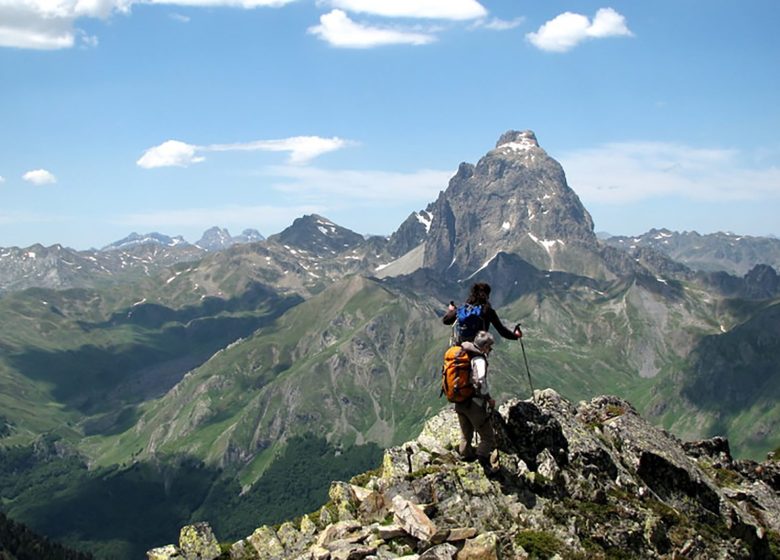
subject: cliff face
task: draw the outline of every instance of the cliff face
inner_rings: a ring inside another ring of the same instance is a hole
[[[516,253],[539,268],[602,276],[605,272],[591,218],[576,194],[568,185],[563,168],[540,147],[532,131],[509,131],[502,136],[497,143],[476,165],[461,164],[456,174],[431,208],[432,219],[425,249],[424,266],[462,278],[474,273],[500,252]]]
[[[220,552],[207,524],[185,527],[180,546],[171,545],[148,552],[149,559],[196,558],[331,560],[373,558],[466,559],[529,558],[642,558],[777,558],[780,551],[780,464],[775,459],[760,463],[732,460],[726,439],[684,443],[644,421],[627,401],[605,395],[575,406],[550,389],[536,392],[534,400],[507,402],[493,416],[500,447],[498,473],[487,475],[479,464],[461,461],[456,451],[459,435],[455,413],[447,409],[429,420],[417,439],[386,451],[382,467],[345,482],[333,482],[329,503],[316,512],[274,528],[265,526]]]

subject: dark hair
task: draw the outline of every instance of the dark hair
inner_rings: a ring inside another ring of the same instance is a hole
[[[488,283],[476,283],[471,286],[469,295],[466,301],[466,303],[473,305],[484,305],[489,303],[489,298],[491,289]]]

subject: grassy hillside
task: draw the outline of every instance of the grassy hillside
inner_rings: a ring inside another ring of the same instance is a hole
[[[136,420],[139,407],[149,399],[162,395],[179,381],[186,372],[202,363],[227,344],[251,333],[299,301],[296,297],[281,298],[266,288],[258,287],[232,299],[206,298],[199,305],[176,308],[142,301],[124,307],[114,292],[29,290],[4,297],[0,301],[0,400],[5,417],[14,428],[7,436],[7,444],[29,441],[38,434],[53,431],[67,437],[76,437],[80,433],[108,433],[126,428]]]
[[[85,447],[102,465],[172,453],[184,453],[202,457],[212,464],[243,464],[242,479],[251,482],[262,472],[274,447],[291,435],[310,432],[343,444],[372,442],[385,446],[416,431],[424,414],[437,405],[437,393],[430,388],[437,381],[439,352],[448,333],[441,326],[428,302],[407,298],[375,281],[353,276],[290,310],[274,324],[214,355],[209,361],[189,374],[169,393],[147,407],[136,426],[117,436],[89,438]]]

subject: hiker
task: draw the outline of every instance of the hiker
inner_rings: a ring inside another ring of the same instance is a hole
[[[496,438],[490,418],[496,403],[490,395],[487,382],[488,356],[496,339],[488,332],[483,330],[478,332],[473,341],[464,341],[461,346],[462,350],[466,352],[470,359],[470,380],[473,387],[473,395],[460,402],[456,402],[454,408],[458,418],[461,432],[461,438],[459,449],[461,456],[466,460],[478,459],[485,469],[494,469],[491,465],[491,454],[496,447]],[[473,436],[475,431],[479,434],[480,440],[476,452],[472,445]]]
[[[448,310],[442,318],[442,322],[447,325],[455,324],[454,331],[455,335],[453,343],[458,344],[465,341],[473,341],[477,332],[483,330],[488,332],[490,325],[494,326],[499,335],[506,339],[515,340],[522,338],[522,332],[518,324],[512,331],[503,325],[496,312],[491,306],[489,300],[491,289],[488,283],[476,283],[471,286],[469,295],[464,305],[457,307],[451,301]]]

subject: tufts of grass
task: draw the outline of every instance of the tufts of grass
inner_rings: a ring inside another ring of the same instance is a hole
[[[522,547],[528,554],[530,559],[549,559],[560,553],[564,547],[560,540],[554,534],[545,531],[527,530],[518,533],[515,538],[515,544]]]

